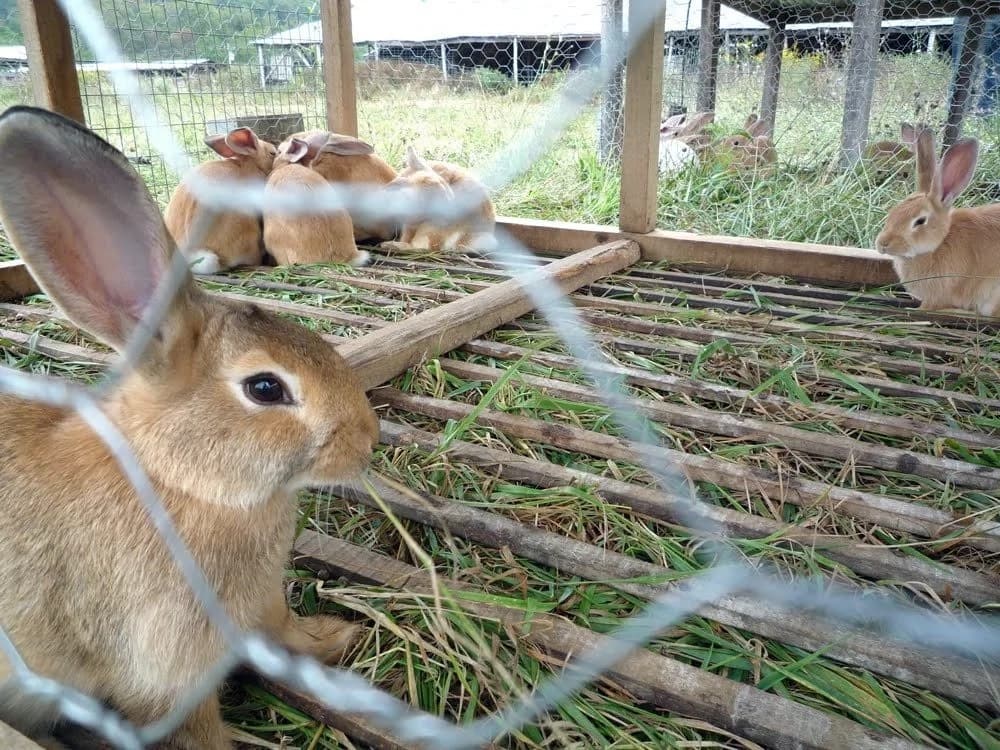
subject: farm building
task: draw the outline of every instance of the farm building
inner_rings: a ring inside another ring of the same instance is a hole
[[[405,60],[441,66],[442,76],[448,77],[449,71],[479,67],[492,68],[521,81],[530,81],[542,70],[571,66],[590,59],[599,48],[602,31],[602,8],[600,0],[539,2],[513,0],[500,4],[484,0],[353,0],[353,39],[369,60]],[[313,65],[322,37],[322,24],[316,20],[252,42],[257,47],[262,82],[288,81],[296,65]],[[884,47],[894,50],[948,48],[952,17],[885,19],[882,24]],[[786,44],[809,50],[841,51],[849,40],[851,23],[830,13],[830,20],[806,20],[785,25]],[[701,1],[668,0],[664,32],[669,57],[696,47],[701,26]],[[762,49],[768,28],[759,11],[751,14],[723,4],[720,8],[719,27],[724,35],[723,49],[733,49],[738,40],[751,40],[754,49]],[[752,3],[743,4],[743,11],[753,11]]]

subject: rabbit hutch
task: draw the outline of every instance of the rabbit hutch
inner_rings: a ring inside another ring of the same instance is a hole
[[[302,493],[301,526],[289,564],[288,592],[297,609],[349,613],[367,628],[345,667],[414,708],[460,724],[498,713],[584,655],[608,649],[614,630],[715,565],[713,542],[771,576],[771,590],[750,585],[707,600],[602,671],[600,677],[497,741],[497,746],[652,747],[998,747],[1000,741],[1000,557],[1000,341],[997,321],[971,312],[922,310],[900,285],[889,258],[870,249],[874,231],[849,246],[775,230],[768,239],[694,229],[672,203],[684,191],[794,228],[809,201],[817,239],[855,224],[857,205],[889,207],[913,188],[874,185],[862,196],[776,200],[773,185],[789,180],[780,134],[788,65],[814,65],[792,51],[819,24],[837,45],[832,66],[809,68],[810,86],[837,85],[835,140],[810,184],[840,185],[862,166],[881,92],[876,73],[891,24],[917,18],[963,19],[964,37],[951,39],[950,79],[921,95],[935,98],[939,143],[952,144],[968,131],[999,3],[992,0],[705,0],[695,4],[690,29],[668,34],[672,1],[574,2],[594,7],[604,29],[625,27],[617,164],[602,175],[617,202],[614,224],[499,215],[498,244],[521,244],[542,263],[522,272],[487,255],[379,252],[367,266],[245,267],[199,278],[202,286],[299,321],[322,334],[358,373],[382,422],[369,487],[318,487]],[[472,38],[447,31],[417,39],[359,37],[364,0],[320,0],[318,17],[284,17],[303,37],[283,47],[281,28],[247,53],[247,83],[269,97],[259,109],[206,113],[193,104],[189,74],[142,81],[171,124],[268,122],[280,136],[311,127],[370,139],[402,95],[371,93],[373,72],[396,64],[415,43],[430,56],[418,74],[473,81],[470,93],[523,82],[541,32],[492,34],[480,47],[512,70],[449,63]],[[732,117],[757,111],[775,137],[778,175],[665,179],[658,171],[660,125],[675,103],[669,83],[680,47],[695,86],[687,110],[722,110],[721,66],[744,42],[725,27],[728,12],[745,18],[756,84]],[[18,2],[34,103],[85,123],[126,153],[145,178],[148,158],[122,135],[140,126],[107,115],[114,85],[79,63],[88,56],[68,2]],[[246,746],[409,748],[422,746],[361,713],[339,712],[308,691],[258,674],[240,674],[223,697],[226,720]],[[96,382],[114,354],[59,315],[17,257],[0,262],[0,343],[7,367]],[[561,322],[546,314],[527,278],[553,283],[572,306],[595,359],[586,373]],[[919,614],[986,627],[979,651],[947,644],[906,623]],[[645,444],[620,426],[597,374],[622,390],[624,409],[644,425]],[[151,45],[171,29],[139,25],[120,0],[96,4],[120,12],[120,29]],[[315,115],[274,93],[299,74],[314,76],[305,95],[320,98]],[[984,157],[975,201],[989,203],[997,163]],[[975,126],[990,154],[1000,121],[983,115]],[[683,490],[695,491],[710,531],[692,523]],[[952,32],[921,36],[918,65]],[[655,473],[667,467],[682,473],[685,487],[661,487]],[[426,114],[439,103],[435,89],[406,106]],[[553,172],[591,169],[596,160],[570,158]],[[220,87],[224,70],[193,72]],[[208,159],[195,131],[184,145]],[[386,100],[384,109],[364,110],[367,95]],[[421,137],[419,116],[400,140]],[[822,591],[843,597],[836,606],[821,603]],[[596,41],[580,31],[579,49]]]

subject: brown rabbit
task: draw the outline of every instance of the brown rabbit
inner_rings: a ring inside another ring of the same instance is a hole
[[[743,132],[726,137],[719,145],[719,150],[730,159],[729,168],[735,171],[754,171],[766,169],[777,162],[778,155],[768,132],[767,123],[755,114],[750,114],[744,123]]]
[[[369,261],[369,253],[357,251],[350,215],[345,211],[337,211],[319,215],[290,215],[265,210],[263,234],[265,247],[279,265],[303,263],[349,263],[360,267]],[[307,190],[325,186],[327,181],[308,166],[318,152],[301,139],[293,138],[278,152],[265,192],[271,194],[287,190]]]
[[[454,164],[436,161],[424,161],[412,146],[407,146],[405,167],[389,188],[417,188],[424,199],[447,202],[456,202],[456,191],[460,192],[463,201],[479,200],[478,207],[465,211],[465,215],[445,224],[429,219],[415,221],[403,227],[399,242],[382,243],[381,247],[388,249],[419,249],[435,251],[456,249],[468,252],[489,251],[495,248],[495,212],[485,187],[468,171]]]
[[[216,216],[211,227],[197,247],[186,251],[194,273],[209,274],[242,265],[259,265],[263,258],[260,217],[247,214],[222,212]],[[223,158],[204,163],[195,168],[195,174],[202,178],[224,180],[261,180],[269,175],[276,152],[275,146],[258,138],[252,129],[244,127],[236,129],[225,135],[214,135],[206,138],[205,143]],[[166,225],[177,244],[184,247],[199,206],[188,186],[183,181],[174,191],[164,214]]]
[[[356,138],[323,130],[311,130],[295,134],[284,141],[279,148],[286,149],[289,142],[294,138],[305,141],[311,149],[317,149],[317,154],[309,166],[331,183],[347,183],[377,188],[387,185],[395,179],[397,174],[395,169],[374,153],[374,148],[369,144]],[[391,240],[396,236],[397,228],[394,223],[361,218],[355,213],[352,217],[355,240],[360,241],[368,239]]]
[[[330,615],[300,618],[287,609],[282,580],[296,526],[296,490],[308,484],[324,485],[353,475],[368,463],[379,426],[358,380],[335,350],[314,332],[253,306],[206,293],[187,273],[140,362],[104,400],[103,410],[129,442],[178,532],[238,628],[265,632],[293,649],[329,661],[342,657],[358,628]],[[107,448],[76,411],[0,394],[0,622],[29,668],[107,702],[136,724],[150,723],[178,704],[225,653],[227,644],[194,596],[128,480]],[[29,107],[13,107],[0,117],[0,220],[39,285],[72,321],[121,352],[171,267],[176,249],[153,199],[125,156],[92,133],[60,115]],[[226,750],[232,748],[214,694],[192,713],[168,741],[171,749]],[[0,687],[0,719],[36,736],[48,730],[52,707],[30,700],[11,682]],[[0,682],[11,675],[11,665],[0,656]]]
[[[922,310],[961,309],[1000,317],[1000,204],[958,209],[953,208],[954,201],[971,182],[978,158],[978,141],[972,138],[960,139],[946,151],[940,163],[936,163],[934,137],[931,130],[920,131],[917,143],[917,190],[889,212],[883,229],[876,239],[875,246],[878,251],[891,256],[896,273],[908,292],[920,301]]]
[[[864,160],[867,165],[874,180],[878,182],[883,182],[892,177],[907,179],[911,177],[913,169],[916,144],[919,130],[923,130],[923,126],[915,127],[908,123],[902,123],[900,130],[900,141],[883,140],[870,143],[866,148],[864,154]]]

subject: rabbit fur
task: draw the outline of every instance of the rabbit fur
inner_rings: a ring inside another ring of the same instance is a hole
[[[243,265],[259,265],[263,259],[263,253],[260,216],[233,212],[221,212],[214,217],[211,226],[196,247],[187,250],[187,256],[194,273],[209,274]],[[252,129],[243,127],[235,129],[226,135],[214,135],[206,138],[204,142],[222,158],[203,163],[193,170],[194,175],[203,179],[230,180],[263,180],[270,172],[276,152],[275,146],[257,137]],[[191,178],[187,178],[174,190],[164,214],[166,225],[175,242],[182,247],[186,247],[188,236],[200,207],[189,186]]]
[[[978,158],[979,144],[975,138],[962,138],[948,148],[938,163],[933,132],[924,128],[917,138],[917,190],[892,209],[875,241],[876,250],[891,257],[897,275],[908,292],[919,301],[921,310],[959,309],[975,312],[985,316],[1000,316],[1000,203],[970,208],[953,208],[954,201],[972,181]]]
[[[365,467],[378,437],[378,423],[358,379],[332,347],[312,331],[246,303],[207,293],[187,273],[143,356],[100,405],[130,445],[180,535],[237,628],[264,632],[293,650],[328,661],[339,660],[357,636],[357,626],[331,616],[300,618],[289,611],[283,592],[283,575],[296,527],[296,489],[346,479]],[[76,410],[0,394],[0,516],[0,621],[29,668],[105,701],[136,725],[155,721],[179,703],[227,650],[222,633],[209,621],[117,461]],[[0,220],[40,287],[74,323],[121,352],[172,265],[176,248],[154,201],[125,156],[91,132],[60,115],[32,107],[13,107],[0,116],[0,146],[6,156],[0,174]],[[232,750],[214,693],[207,698],[165,742],[176,750]],[[44,735],[53,722],[52,705],[27,697],[9,682],[0,689],[0,719],[33,736]],[[0,656],[0,683],[11,674],[12,665]]]

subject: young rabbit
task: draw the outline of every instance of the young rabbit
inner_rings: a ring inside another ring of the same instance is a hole
[[[902,123],[900,130],[900,141],[883,140],[870,143],[866,148],[864,154],[864,160],[868,167],[873,178],[877,182],[883,182],[891,177],[898,177],[904,179],[909,179],[912,173],[917,137],[919,129],[908,123]]]
[[[340,659],[357,634],[357,627],[331,616],[300,618],[287,609],[282,580],[296,526],[296,489],[348,478],[366,466],[378,436],[378,423],[357,378],[333,348],[316,334],[253,306],[206,293],[188,273],[142,358],[103,403],[103,410],[127,439],[181,536],[238,628],[265,632],[294,650],[328,661]],[[159,718],[182,700],[228,649],[222,634],[211,624],[115,458],[76,411],[0,394],[0,622],[29,668],[107,702],[134,723],[145,724]],[[175,245],[152,198],[125,156],[92,133],[62,116],[31,107],[13,107],[0,116],[0,220],[39,285],[72,321],[121,352],[171,267]],[[171,748],[214,750],[232,749],[214,694],[190,714],[168,743]],[[48,730],[52,707],[24,695],[9,681],[13,665],[0,656],[0,719],[36,736]]]
[[[689,166],[697,167],[700,163],[700,156],[711,146],[711,136],[704,132],[704,128],[714,120],[714,112],[706,111],[690,115],[682,114],[672,116],[661,122],[660,133],[659,167],[662,174],[676,174]]]
[[[755,171],[765,169],[777,162],[777,152],[769,135],[767,123],[755,114],[750,114],[744,123],[743,132],[726,137],[720,144],[720,151],[730,158],[730,169],[737,171]]]
[[[209,274],[242,265],[259,265],[263,258],[259,216],[223,212],[216,215],[211,226],[196,249],[189,251],[188,258],[195,273]],[[263,180],[270,172],[276,151],[275,146],[258,138],[252,129],[244,127],[236,129],[225,135],[214,135],[206,138],[205,143],[223,159],[204,163],[195,168],[194,173],[201,178],[224,180]],[[188,186],[183,182],[174,190],[164,215],[166,225],[176,243],[183,247],[196,216],[199,206]]]
[[[959,140],[946,151],[940,163],[936,163],[934,137],[931,130],[920,131],[917,143],[917,190],[889,212],[884,226],[874,244],[878,251],[891,256],[895,271],[908,292],[920,301],[922,310],[963,309],[989,316],[1000,316],[1000,204],[958,209],[952,207],[955,200],[972,180],[978,157],[978,141],[971,138]]]
[[[344,211],[313,215],[290,215],[264,210],[263,233],[265,247],[280,265],[303,263],[348,263],[358,266],[366,264],[370,255],[366,252],[359,252],[356,245],[350,216]],[[293,138],[280,148],[265,190],[269,195],[289,189],[312,189],[325,186],[327,181],[308,166],[318,152],[301,139]]]
[[[284,151],[292,139],[298,139],[306,142],[310,148],[316,150],[316,155],[310,164],[311,168],[332,183],[349,183],[357,185],[366,185],[377,188],[387,185],[395,179],[397,174],[395,169],[374,153],[373,146],[352,136],[342,135],[323,130],[312,130],[294,134],[284,141],[279,148]],[[396,236],[397,228],[393,222],[375,221],[352,215],[355,240],[360,241],[368,239],[391,240]]]
[[[423,160],[412,146],[408,146],[406,152],[406,165],[389,188],[417,188],[424,200],[456,202],[456,191],[460,192],[463,201],[479,200],[478,208],[466,210],[463,216],[445,224],[429,218],[403,226],[399,241],[382,243],[381,247],[388,249],[420,249],[434,251],[456,249],[466,252],[489,251],[495,248],[495,212],[487,191],[469,171],[450,163]]]

